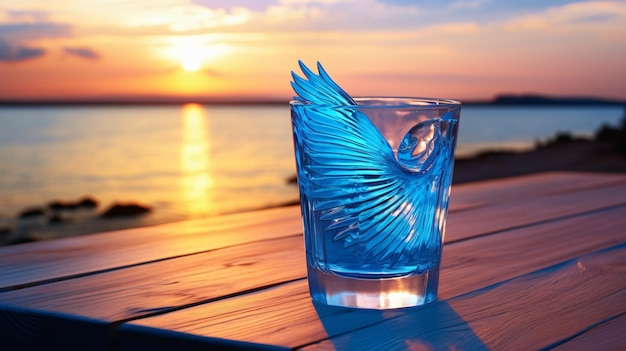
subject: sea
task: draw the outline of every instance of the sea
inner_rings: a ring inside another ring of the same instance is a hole
[[[295,174],[289,105],[185,105],[70,105],[0,106],[0,244],[46,239],[214,216],[293,203],[298,200],[298,188],[290,180]],[[467,157],[485,150],[529,150],[559,133],[567,132],[575,136],[590,137],[603,125],[618,126],[625,117],[624,106],[517,106],[471,105],[462,108],[456,156]],[[134,218],[104,219],[100,215],[115,203],[140,204],[152,209],[148,214]],[[94,209],[74,209],[57,212],[47,209],[47,205],[55,200],[70,204],[86,197],[96,200],[98,207]],[[44,209],[44,215],[20,219],[19,214],[34,207]]]

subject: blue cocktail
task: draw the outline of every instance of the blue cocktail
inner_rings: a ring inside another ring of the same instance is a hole
[[[295,76],[293,85],[298,95],[291,105],[295,150],[302,209],[310,291],[315,300],[332,305],[382,309],[421,305],[436,299],[443,241],[450,191],[457,129],[460,113],[460,103],[451,100],[389,97],[352,98],[334,83],[320,66],[320,75],[316,75],[301,64],[307,80]]]

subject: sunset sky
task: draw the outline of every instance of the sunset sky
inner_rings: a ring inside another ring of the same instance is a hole
[[[526,0],[230,0],[2,0],[0,4],[0,99],[86,99],[108,97],[190,96],[222,98],[290,99],[289,72],[297,69],[297,59],[313,66],[319,59],[333,77],[353,95],[395,95],[443,97],[461,99],[489,99],[501,93],[533,93],[605,97],[626,100],[626,1]]]

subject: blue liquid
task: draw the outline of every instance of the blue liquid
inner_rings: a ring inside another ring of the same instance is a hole
[[[451,181],[454,145],[458,118],[458,109],[438,117],[419,122],[407,131],[395,151],[367,115],[357,108],[343,109],[301,105],[292,107],[292,117],[308,264],[313,269],[343,277],[365,279],[389,279],[423,274],[439,268]]]

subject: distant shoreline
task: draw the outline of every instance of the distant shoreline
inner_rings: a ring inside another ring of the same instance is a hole
[[[194,97],[164,97],[156,96],[130,97],[103,97],[84,99],[65,99],[61,98],[51,99],[0,99],[0,107],[5,106],[113,106],[120,105],[124,106],[179,105],[193,103],[211,105],[239,106],[260,105],[279,105],[286,106],[289,101],[281,99],[245,98],[234,98],[230,99],[222,98]],[[500,95],[490,100],[463,100],[462,105],[467,106],[582,106],[607,106],[626,105],[626,100],[591,97],[560,97],[532,94],[524,94],[522,95]]]

